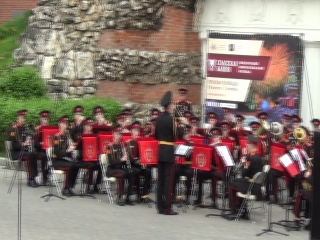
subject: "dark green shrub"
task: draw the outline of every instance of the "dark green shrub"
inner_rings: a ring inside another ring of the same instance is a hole
[[[37,99],[19,100],[12,98],[4,99],[0,97],[0,131],[5,134],[1,136],[0,143],[0,151],[4,151],[3,142],[5,135],[16,119],[16,111],[23,109],[28,109],[27,120],[28,124],[39,125],[39,117],[38,113],[43,110],[48,110],[51,112],[50,121],[50,125],[56,125],[58,118],[64,115],[68,115],[70,120],[73,120],[73,107],[77,105],[82,105],[84,108],[84,117],[93,116],[93,108],[98,105],[102,106],[105,110],[105,117],[115,122],[115,118],[117,114],[121,111],[121,104],[113,99],[101,99],[95,98],[79,100],[66,100],[54,101],[43,98]]]
[[[2,94],[2,97],[21,99],[40,98],[44,97],[46,94],[46,84],[39,75],[37,68],[24,66],[20,67],[13,68],[3,73],[2,77],[0,79],[0,90]]]

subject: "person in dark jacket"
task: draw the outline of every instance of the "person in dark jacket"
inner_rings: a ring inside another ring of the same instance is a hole
[[[174,142],[176,138],[182,139],[184,132],[184,128],[178,127],[176,121],[171,115],[172,111],[173,113],[172,91],[167,91],[159,103],[165,108],[165,112],[157,118],[155,129],[155,138],[159,141],[158,162],[158,175],[157,198],[157,206],[159,214],[172,215],[177,215],[178,213],[173,211],[171,207],[173,191],[174,175],[174,165],[175,161],[174,148]]]

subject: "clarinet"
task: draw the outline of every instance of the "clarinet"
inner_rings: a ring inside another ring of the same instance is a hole
[[[127,156],[126,165],[130,173],[132,173],[131,163],[129,158],[128,155],[128,154],[125,149],[123,142],[121,140],[122,154],[123,156]]]
[[[27,145],[28,151],[29,152],[33,152],[33,142],[32,144],[33,132],[32,134],[29,130],[29,126],[27,125],[25,125],[26,131],[25,129],[26,137],[26,142],[29,142],[29,145]],[[32,130],[32,127],[31,128]]]
[[[68,143],[68,147],[73,146],[73,142],[70,137],[69,131],[67,129],[66,132]],[[75,163],[77,159],[76,151],[74,149],[71,153],[72,159]]]

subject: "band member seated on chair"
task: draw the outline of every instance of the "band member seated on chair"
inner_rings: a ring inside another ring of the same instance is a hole
[[[176,102],[175,117],[181,117],[183,116],[179,115],[185,111],[192,111],[192,104],[191,102],[187,100],[187,96],[188,90],[184,88],[181,88],[177,91],[179,91],[180,99],[177,101]]]
[[[186,190],[187,188],[186,195],[186,205],[189,205],[190,203],[191,187],[191,182],[193,175],[193,169],[190,168],[191,162],[191,155],[187,157],[184,165],[180,164],[176,164],[175,171],[175,182],[174,189],[176,189],[176,185],[179,181],[180,180],[180,176],[186,176],[187,180],[186,181]],[[192,127],[188,125],[186,126],[185,127],[185,133],[184,137],[183,137],[186,142],[185,145],[190,146],[194,145],[193,144],[192,140],[190,139]]]
[[[70,134],[71,138],[74,143],[77,143],[81,137],[81,135],[83,131],[83,126],[82,122],[85,118],[83,115],[83,107],[79,105],[78,105],[73,108],[74,117],[74,121],[70,123],[69,130],[70,128]]]
[[[68,169],[65,176],[65,186],[63,192],[64,195],[74,195],[73,188],[74,188],[79,169],[76,161],[77,161],[75,154],[75,147],[71,140],[66,131],[68,124],[68,116],[63,116],[58,120],[59,132],[54,136],[53,143],[53,155],[52,164],[55,169],[64,168]]]
[[[124,125],[129,131],[130,132],[129,128],[130,128],[131,123],[132,125],[132,120],[133,116],[132,109],[128,108],[127,108],[123,110],[122,109],[122,113],[124,113],[126,117],[124,120]]]
[[[119,192],[118,205],[123,206],[126,204],[129,205],[133,205],[133,203],[130,199],[130,197],[133,193],[133,183],[134,177],[139,177],[140,169],[139,169],[131,165],[135,162],[131,162],[129,156],[127,152],[124,144],[121,139],[121,132],[122,130],[120,125],[116,125],[113,130],[113,142],[108,145],[106,152],[108,156],[109,164],[106,175],[109,177],[115,177],[118,179],[119,189],[118,187]],[[128,184],[127,196],[124,201],[124,183],[127,178]]]
[[[78,160],[79,160],[78,164],[79,168],[84,168],[88,169],[88,183],[87,181],[88,187],[88,192],[91,193],[98,193],[99,191],[99,185],[101,184],[102,174],[101,168],[99,162],[93,162],[85,161],[87,162],[82,161],[83,157],[83,150],[82,139],[78,144],[79,155]],[[87,117],[83,122],[83,134],[92,134],[92,128],[93,122],[91,117]],[[92,190],[91,188],[89,187],[93,185],[93,179],[94,171],[98,171],[97,178],[95,183]]]
[[[205,137],[209,138],[210,136],[210,131],[211,129],[216,127],[218,122],[217,114],[214,112],[210,112],[207,114],[208,124],[209,124],[206,130]]]
[[[237,202],[236,196],[236,192],[240,192],[244,194],[246,193],[251,183],[250,181],[256,173],[261,172],[263,167],[262,159],[261,155],[257,153],[258,151],[257,146],[259,139],[251,135],[247,139],[247,148],[244,152],[245,155],[240,159],[243,164],[242,169],[242,178],[235,179],[231,184],[230,182],[229,191],[229,206],[233,213],[237,214],[241,205],[241,201]],[[262,198],[261,186],[255,184],[252,189],[252,194],[256,196],[258,201]],[[241,216],[247,218],[246,212]]]
[[[157,208],[159,214],[172,215],[177,215],[178,213],[173,211],[171,207],[171,203],[173,191],[174,173],[174,165],[175,161],[174,150],[174,142],[176,138],[182,139],[184,133],[184,129],[177,126],[175,119],[171,115],[172,111],[173,113],[172,91],[167,91],[160,101],[160,103],[165,109],[164,113],[160,115],[157,119],[155,130],[155,138],[159,141],[158,162],[158,175],[157,198]]]
[[[156,119],[158,117],[160,117],[158,116],[162,113],[156,108],[152,108],[154,109],[151,109],[150,113],[151,119]]]
[[[251,129],[253,135],[256,135],[258,131],[261,126],[261,125],[260,123],[256,121],[252,121],[252,123],[251,121],[249,125]]]
[[[288,114],[283,114],[282,117],[283,132],[289,139],[289,136],[292,132],[292,128],[290,126],[291,116],[287,115]]]
[[[43,149],[42,148],[43,143],[42,134],[42,127],[44,126],[48,126],[49,122],[49,119],[50,111],[44,110],[39,113],[40,117],[40,125],[36,126],[35,129],[36,134],[35,137],[35,148],[37,151],[36,156],[37,154],[37,159],[41,160],[41,168],[43,176],[43,184],[46,184],[48,179],[47,176],[48,176],[47,161],[46,151]]]
[[[244,117],[241,115],[236,115],[236,123],[234,127],[233,126],[232,130],[237,131],[245,130],[244,127],[244,123],[245,117]]]
[[[145,129],[145,133],[144,137],[155,137],[155,127],[157,119],[155,118],[153,119],[151,119],[149,123],[147,125]]]
[[[38,175],[37,160],[36,155],[32,149],[32,144],[33,136],[25,122],[27,110],[21,110],[17,112],[17,121],[13,125],[10,131],[9,141],[13,142],[12,143],[11,155],[14,160],[19,160],[19,159],[27,161],[28,181],[28,186],[33,187],[37,187],[38,185],[35,179]]]
[[[310,168],[305,172],[304,177],[305,179],[302,184],[303,188],[299,190],[296,201],[295,200],[294,212],[294,216],[295,220],[299,220],[302,202],[302,200],[306,200],[306,205],[305,214],[304,216],[307,220],[307,218],[311,218],[311,211],[313,202],[312,195],[313,178],[312,173],[312,169]],[[311,219],[308,224],[304,226],[306,230],[310,230],[311,228]]]
[[[235,137],[230,135],[230,130],[232,126],[231,126],[229,122],[221,122],[220,125],[220,127],[222,131],[222,135],[221,140],[225,139],[228,140],[235,141]]]
[[[202,136],[202,135],[198,133],[198,126],[200,119],[197,117],[191,117],[189,120],[189,121],[191,128],[190,132],[190,136]]]
[[[188,111],[184,111],[183,116],[185,118],[183,122],[183,123],[188,125],[191,123],[189,122],[190,118],[192,118],[194,116],[192,112]]]
[[[232,117],[232,110],[229,108],[223,108],[224,114],[224,121],[229,123],[231,127],[231,128],[235,127],[236,124]]]
[[[215,171],[216,167],[214,159],[213,159],[211,167],[211,171],[206,171],[198,170],[197,176],[198,184],[199,186],[197,199],[194,201],[194,205],[201,205],[202,201],[203,190],[203,186],[202,186],[204,181],[210,179],[212,180],[212,185],[211,198],[214,203],[215,198],[214,200],[213,196],[215,195],[214,188],[214,181]],[[212,128],[209,133],[212,142],[210,145],[214,147],[217,146],[219,146],[221,142],[221,136],[222,134],[220,128]]]
[[[148,197],[148,193],[150,189],[151,183],[151,168],[145,165],[143,167],[140,163],[140,157],[139,148],[137,140],[140,134],[141,129],[141,125],[139,121],[134,121],[130,127],[131,131],[131,136],[132,138],[127,141],[126,144],[127,151],[129,155],[129,158],[132,163],[132,167],[139,169],[140,169],[140,173],[139,173],[144,179],[144,183],[142,193],[140,193],[140,189],[139,187],[140,185],[139,176],[137,180],[138,198],[139,201],[143,201]]]
[[[121,133],[128,133],[130,132],[127,127],[126,125],[126,121],[125,123],[127,117],[125,113],[121,113],[116,116],[117,120],[117,124],[120,125]]]
[[[104,115],[104,111],[103,107],[99,106],[95,106],[97,107],[94,107],[93,111],[94,117],[96,121],[94,124],[94,125],[101,126],[112,126],[112,122],[106,119],[105,119]]]

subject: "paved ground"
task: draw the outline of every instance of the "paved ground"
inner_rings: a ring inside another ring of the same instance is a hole
[[[22,239],[27,240],[66,239],[70,240],[89,239],[101,240],[105,239],[112,240],[123,240],[128,239],[132,240],[157,239],[190,239],[195,240],[216,239],[220,240],[229,239],[275,239],[305,240],[309,239],[309,232],[302,230],[298,232],[288,232],[289,237],[279,235],[272,233],[268,233],[260,237],[256,237],[255,234],[261,232],[261,229],[266,228],[267,224],[261,220],[261,214],[260,210],[255,210],[257,223],[253,224],[249,221],[230,222],[219,217],[210,218],[206,218],[205,214],[213,212],[213,210],[203,209],[194,210],[190,209],[184,214],[181,209],[176,208],[181,214],[177,216],[170,216],[158,215],[154,207],[150,209],[145,205],[126,206],[122,207],[109,204],[107,200],[107,196],[102,196],[102,202],[91,199],[77,197],[68,199],[64,201],[53,198],[48,202],[44,202],[40,197],[46,193],[47,189],[43,187],[35,188],[37,189],[27,187],[24,180],[22,191]],[[5,240],[17,239],[17,185],[16,183],[11,194],[7,194],[10,178],[4,183],[0,184],[0,224],[1,228],[0,239]],[[278,207],[273,207],[273,220],[279,220],[284,218],[284,210]],[[282,227],[275,227],[275,231],[286,232]],[[2,182],[3,174],[3,170],[0,166],[0,176]],[[8,174],[12,174],[11,170]]]

